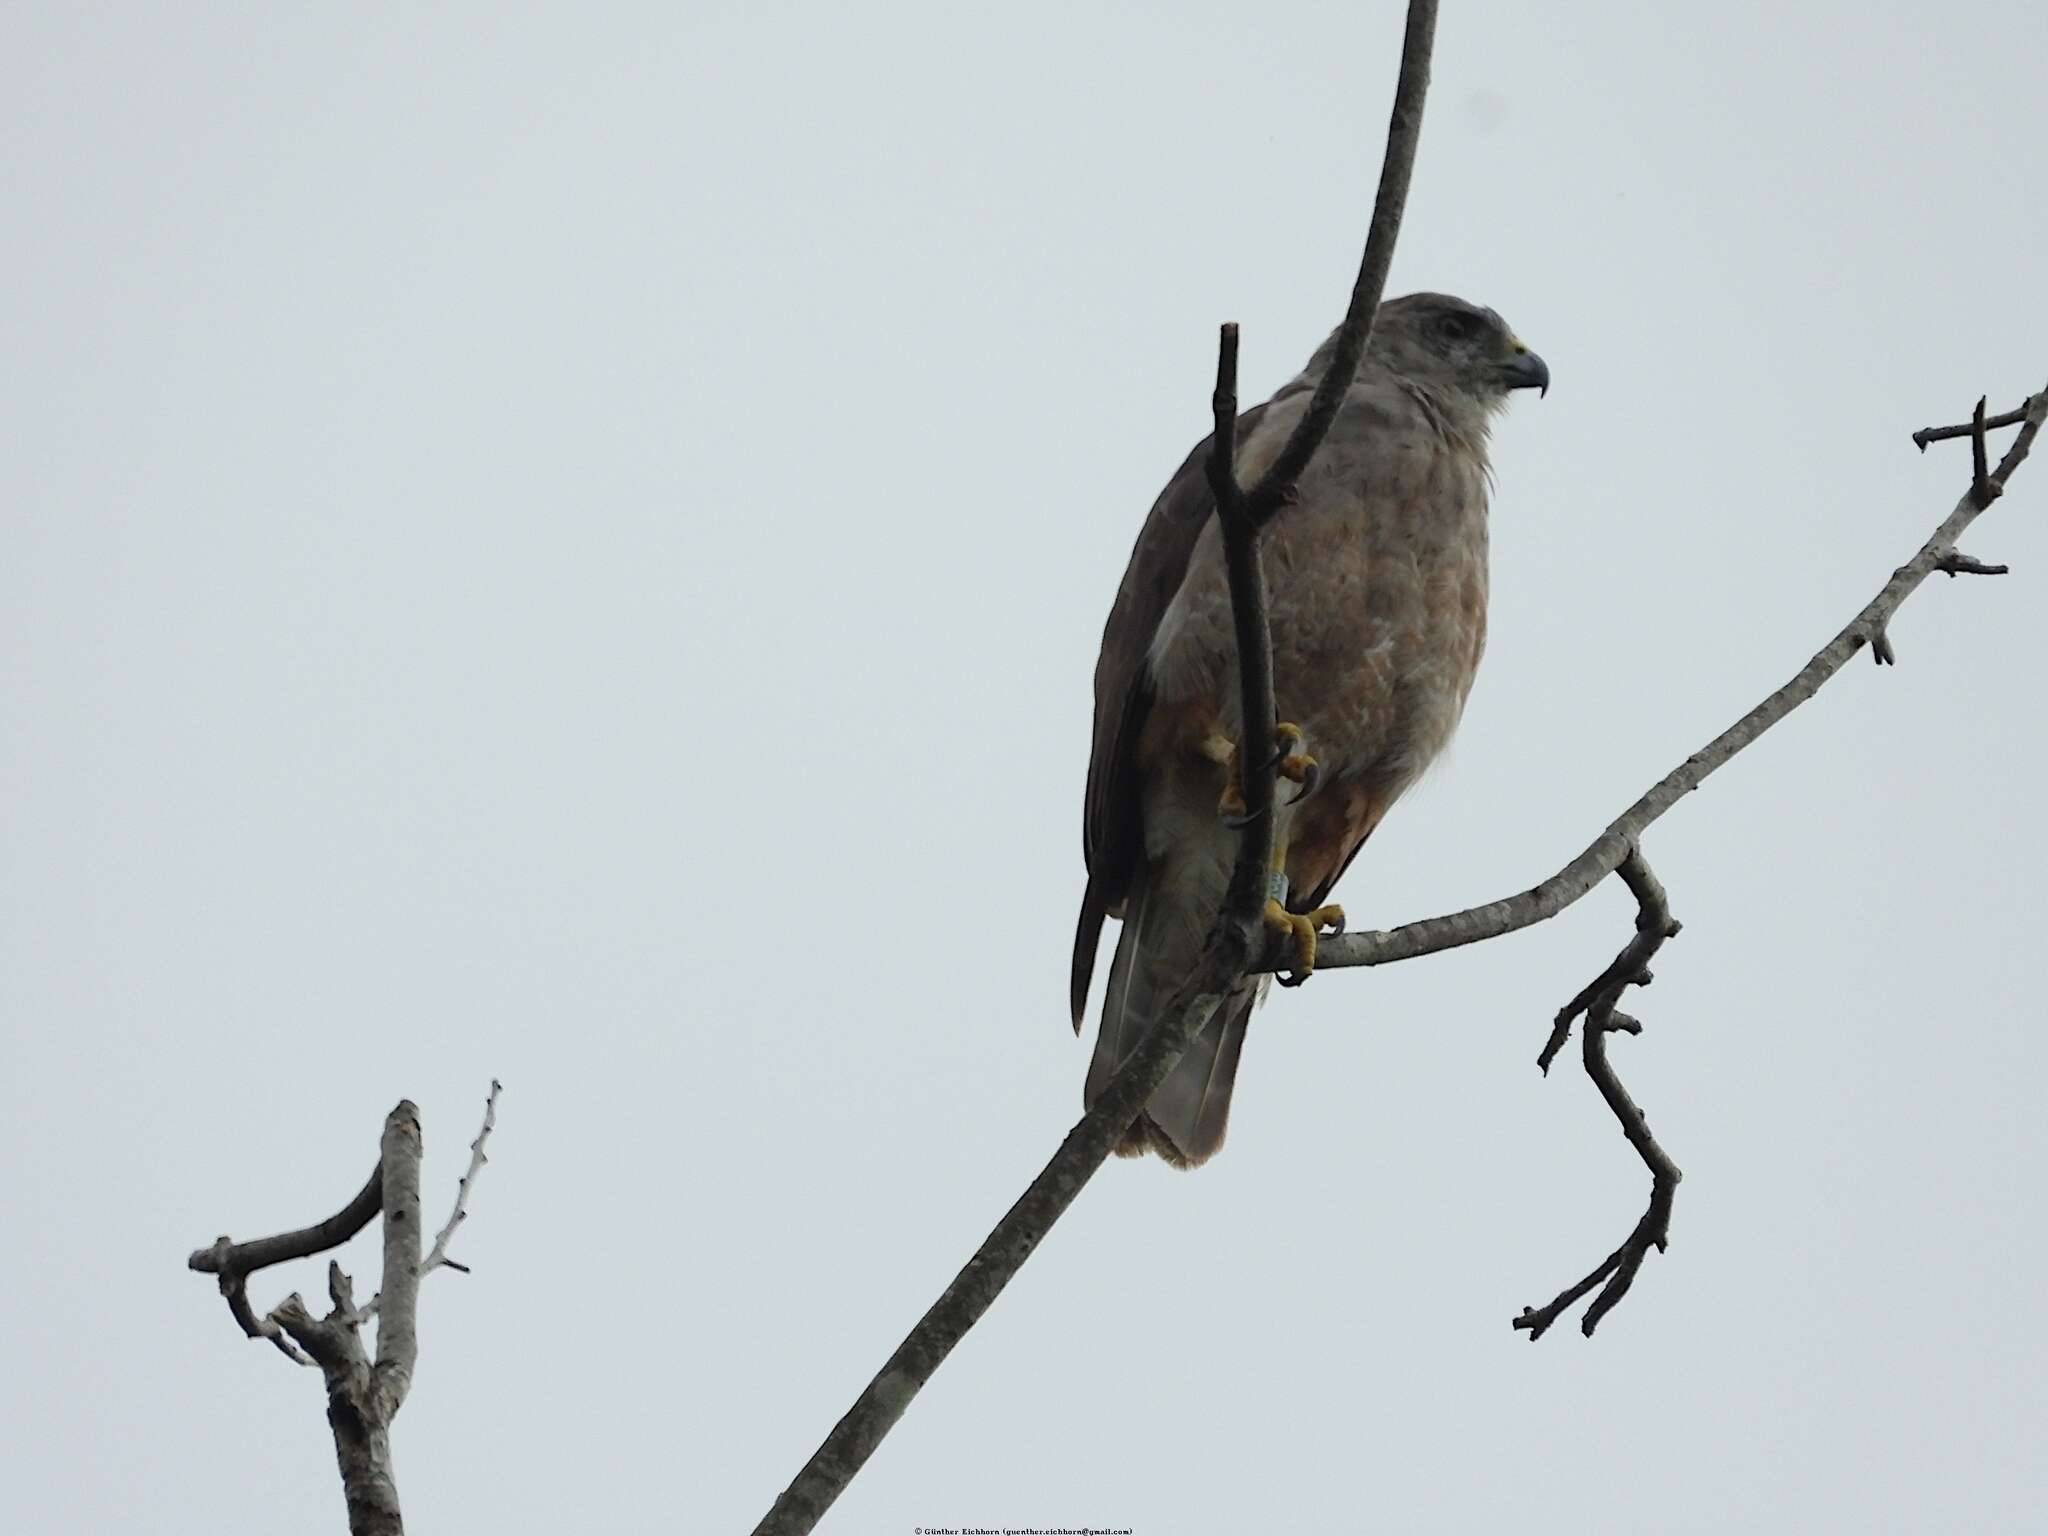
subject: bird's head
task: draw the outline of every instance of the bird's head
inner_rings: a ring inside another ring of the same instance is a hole
[[[1453,392],[1472,398],[1489,410],[1500,408],[1513,390],[1533,387],[1546,394],[1550,375],[1545,361],[1517,337],[1495,311],[1449,295],[1419,292],[1384,302],[1376,315],[1369,352],[1398,374],[1441,393]]]

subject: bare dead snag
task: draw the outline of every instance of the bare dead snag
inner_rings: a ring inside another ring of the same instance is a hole
[[[216,1275],[236,1322],[249,1337],[268,1339],[295,1362],[322,1370],[352,1536],[401,1536],[403,1525],[390,1454],[390,1425],[408,1395],[417,1360],[417,1297],[420,1280],[435,1268],[467,1269],[447,1256],[448,1243],[466,1217],[468,1196],[485,1159],[484,1146],[495,1125],[495,1105],[502,1086],[493,1079],[482,1129],[472,1146],[470,1165],[459,1183],[455,1209],[424,1261],[420,1192],[422,1142],[419,1112],[410,1100],[399,1102],[384,1123],[377,1166],[363,1190],[340,1212],[315,1226],[237,1245],[225,1236],[188,1257],[188,1268]],[[367,1306],[357,1307],[350,1277],[332,1260],[327,1271],[331,1312],[316,1318],[296,1292],[258,1320],[246,1297],[248,1275],[272,1265],[334,1249],[352,1238],[380,1213],[383,1219],[382,1289]],[[367,1353],[359,1330],[374,1317],[378,1320],[375,1359]]]

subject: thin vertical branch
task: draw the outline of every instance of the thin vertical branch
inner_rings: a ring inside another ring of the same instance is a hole
[[[1225,323],[1220,330],[1211,451],[1204,470],[1214,496],[1229,588],[1241,693],[1240,776],[1244,803],[1239,850],[1219,920],[1245,929],[1246,943],[1263,907],[1274,844],[1275,783],[1265,759],[1272,745],[1266,734],[1277,718],[1260,532],[1235,473],[1239,331],[1235,323]],[[1322,425],[1325,435],[1334,412]]]
[[[875,1376],[756,1528],[755,1536],[795,1536],[812,1530],[940,1364],[1004,1288],[1093,1174],[1261,951],[1265,867],[1270,858],[1272,784],[1247,743],[1244,753],[1248,823],[1229,897],[1193,972],[1044,1169]],[[1217,485],[1246,705],[1246,742],[1252,741],[1253,721],[1272,721],[1271,659],[1256,531],[1291,498],[1293,484],[1324,438],[1363,352],[1401,219],[1419,132],[1436,11],[1434,0],[1412,0],[1380,189],[1338,356],[1316,392],[1335,391],[1324,406],[1313,404],[1282,454],[1293,468],[1263,478],[1255,497],[1272,508],[1260,520],[1234,481],[1236,330],[1226,326],[1220,349],[1215,401],[1222,454],[1212,454],[1212,484]]]
[[[1411,182],[1429,81],[1437,7],[1433,0],[1416,0],[1408,6],[1402,55],[1373,217],[1346,316],[1328,369],[1319,381],[1306,411],[1277,458],[1247,497],[1247,513],[1253,525],[1264,527],[1286,503],[1330,427],[1363,358],[1390,268]]]
[[[1988,426],[1986,415],[1987,396],[1980,396],[1973,413],[1971,436],[1973,473],[1972,494],[1979,511],[1985,510],[2000,492],[2002,487],[1994,484],[1990,476],[1986,435]]]
[[[417,1358],[417,1299],[422,1270],[423,1241],[420,1206],[420,1179],[423,1151],[421,1127],[416,1107],[404,1100],[386,1121],[381,1148],[382,1165],[385,1169],[383,1219],[383,1275],[377,1333],[376,1408],[387,1425],[406,1399]]]
[[[275,1319],[321,1368],[327,1385],[328,1409],[352,1536],[403,1536],[403,1521],[391,1458],[390,1424],[406,1396],[417,1357],[416,1306],[421,1254],[419,1192],[422,1143],[419,1112],[413,1102],[404,1099],[387,1116],[380,1143],[383,1232],[383,1283],[376,1363],[369,1361],[359,1334],[365,1315],[355,1304],[351,1282],[338,1263],[329,1263],[329,1294],[334,1308],[326,1318],[314,1318],[296,1293],[274,1310]]]

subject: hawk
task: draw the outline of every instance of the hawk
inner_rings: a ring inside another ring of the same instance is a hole
[[[1296,973],[1312,971],[1318,929],[1342,926],[1342,910],[1324,902],[1386,812],[1448,743],[1471,689],[1486,633],[1489,421],[1516,388],[1548,389],[1548,368],[1493,311],[1447,295],[1420,292],[1381,305],[1367,350],[1328,436],[1300,479],[1297,498],[1267,530],[1265,544],[1281,774],[1302,783],[1300,795],[1275,797],[1275,870],[1267,923],[1293,935]],[[1071,969],[1071,1004],[1079,1032],[1105,916],[1122,921],[1084,1096],[1091,1104],[1194,964],[1226,890],[1239,839],[1228,813],[1243,809],[1237,779],[1242,728],[1233,621],[1203,441],[1164,488],[1142,528],[1103,633],[1084,811],[1087,875]],[[1249,977],[1212,1018],[1116,1149],[1123,1156],[1154,1152],[1180,1168],[1200,1165],[1221,1147],[1245,1027],[1264,980]],[[1238,420],[1236,474],[1249,485],[1275,460],[1335,351],[1333,333],[1299,376]],[[1271,761],[1263,741],[1244,754],[1249,765]]]

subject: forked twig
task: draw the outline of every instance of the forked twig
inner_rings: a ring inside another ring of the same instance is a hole
[[[1630,986],[1648,986],[1653,978],[1647,963],[1682,927],[1670,912],[1667,894],[1637,848],[1631,847],[1616,871],[1638,900],[1635,935],[1611,963],[1558,1013],[1538,1064],[1546,1073],[1575,1019],[1582,1018],[1582,1051],[1585,1069],[1653,1177],[1648,1207],[1623,1244],[1584,1277],[1541,1308],[1525,1308],[1512,1325],[1538,1340],[1567,1309],[1597,1285],[1606,1283],[1585,1314],[1581,1329],[1589,1338],[1602,1318],[1627,1294],[1649,1250],[1666,1248],[1673,1200],[1682,1172],[1649,1131],[1645,1115],[1621,1082],[1607,1055],[1607,1037],[1614,1032],[1641,1033],[1640,1022],[1618,1011],[1618,1002]]]

